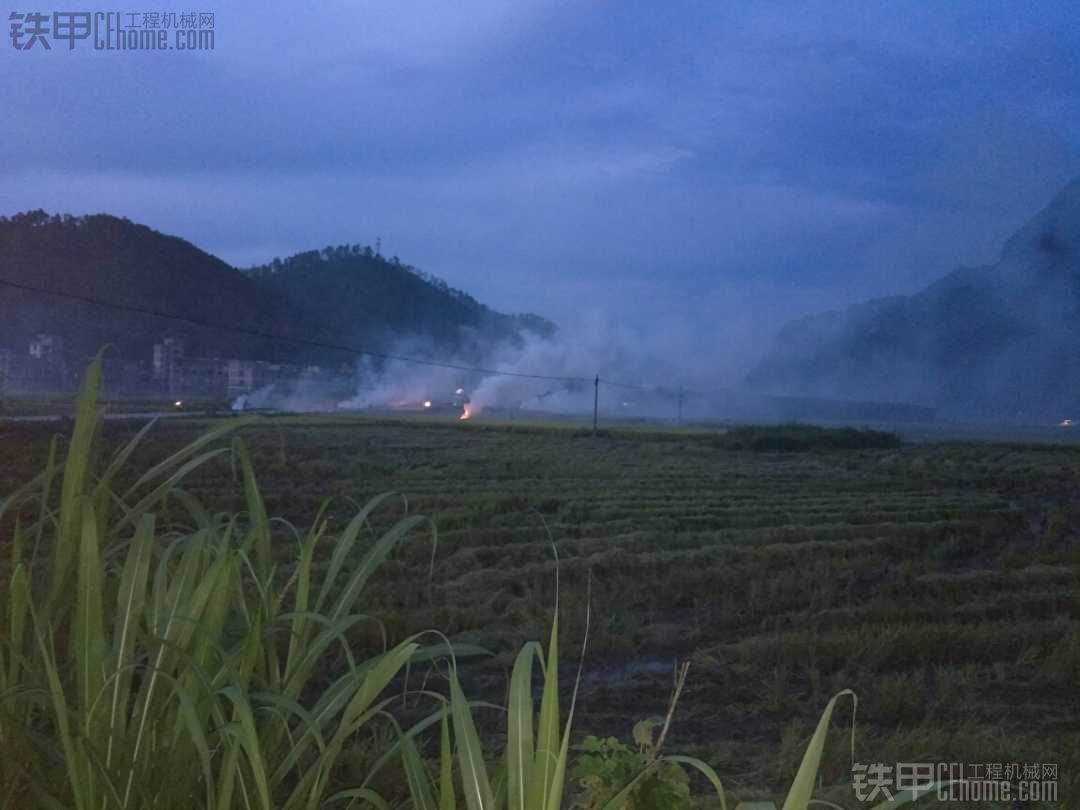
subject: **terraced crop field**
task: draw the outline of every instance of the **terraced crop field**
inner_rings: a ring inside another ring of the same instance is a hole
[[[409,510],[431,516],[438,530],[437,548],[420,536],[378,573],[368,611],[379,617],[391,642],[416,629],[435,628],[496,653],[473,666],[474,683],[501,690],[510,653],[524,640],[546,637],[558,581],[566,651],[576,660],[592,605],[577,729],[629,738],[634,721],[663,712],[676,659],[691,659],[690,679],[672,730],[669,747],[706,758],[738,793],[758,796],[791,778],[819,712],[830,695],[846,687],[858,693],[856,759],[863,762],[1057,763],[1065,805],[1080,775],[1080,447],[975,443],[912,444],[896,448],[778,452],[735,450],[716,432],[622,430],[596,437],[572,428],[509,427],[333,418],[279,418],[245,429],[269,512],[304,528],[328,496],[331,521],[345,522],[368,497],[390,490],[405,494]],[[0,493],[38,467],[53,427],[4,427]],[[241,489],[224,462],[194,480],[194,493],[223,509],[238,507]],[[161,426],[136,467],[193,438],[205,425],[179,422]],[[839,722],[822,775],[826,783],[850,781],[851,751]],[[136,428],[110,424],[106,438],[115,443]],[[357,644],[379,644],[380,630],[358,631]],[[281,562],[287,566],[294,548],[282,527]],[[389,522],[404,506],[399,499],[377,520]],[[432,573],[417,586],[417,571]]]

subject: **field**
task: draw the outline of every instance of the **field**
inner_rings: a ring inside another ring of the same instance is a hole
[[[577,732],[629,736],[635,720],[664,713],[675,660],[692,661],[688,684],[672,729],[669,747],[705,758],[740,796],[766,796],[789,781],[825,701],[843,687],[859,694],[855,758],[861,762],[1057,763],[1064,800],[1080,776],[1080,548],[1080,447],[950,442],[860,447],[792,429],[799,442],[700,430],[621,429],[594,436],[579,427],[497,426],[430,421],[284,417],[266,419],[240,433],[250,447],[268,511],[304,529],[326,496],[332,498],[331,519],[344,519],[369,497],[388,490],[403,493],[409,511],[431,516],[438,529],[437,549],[422,541],[403,547],[373,581],[364,610],[380,618],[391,643],[418,629],[435,628],[496,653],[471,667],[470,678],[498,697],[514,650],[525,640],[546,637],[558,585],[566,655],[576,661],[592,604]],[[0,494],[38,470],[56,425],[0,425]],[[189,489],[218,509],[239,508],[243,493],[227,462],[201,472]],[[159,425],[133,466],[144,467],[205,430],[202,420],[174,420]],[[851,752],[838,724],[822,773],[825,784],[850,781]],[[130,422],[105,427],[105,446],[114,446],[138,428]],[[288,566],[296,549],[282,525],[278,560]],[[357,636],[357,645],[381,644],[377,630]]]

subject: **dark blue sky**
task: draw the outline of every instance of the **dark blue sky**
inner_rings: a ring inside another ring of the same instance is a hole
[[[783,318],[876,295],[912,291],[956,266],[991,261],[1003,240],[1080,170],[1080,16],[1071,2],[882,2],[760,3],[507,0],[282,3],[227,0],[215,7],[218,48],[210,54],[96,52],[85,43],[74,50],[16,52],[5,35],[0,48],[0,210],[110,211],[176,234],[240,265],[331,243],[372,242],[505,310],[536,310],[561,322],[584,319],[678,352],[712,346],[711,364],[724,371],[745,365]],[[94,9],[55,1],[18,10]],[[135,4],[109,10],[156,12],[169,4]]]

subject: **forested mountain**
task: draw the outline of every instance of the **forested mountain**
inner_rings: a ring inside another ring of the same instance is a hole
[[[963,419],[1045,422],[1080,416],[1080,181],[1074,180],[1006,243],[998,261],[990,266],[958,269],[915,295],[878,299],[840,311],[797,320],[781,330],[771,351],[748,377],[755,389],[772,393],[909,401],[938,406],[940,416]]]
[[[246,271],[264,289],[279,295],[298,307],[306,319],[319,324],[323,331],[362,346],[387,348],[406,335],[448,352],[477,356],[493,343],[517,339],[526,330],[548,337],[555,332],[551,323],[535,315],[508,315],[496,312],[464,292],[451,288],[442,280],[401,263],[397,256],[386,260],[371,248],[359,245],[345,245],[307,252]]]
[[[276,292],[264,288],[224,262],[185,241],[107,214],[82,217],[50,216],[41,210],[0,219],[0,279],[42,288],[211,323],[258,331],[275,324],[286,334],[300,333],[296,308]],[[243,356],[286,352],[290,349],[256,337],[213,330],[130,311],[121,311],[80,301],[0,285],[0,346],[23,348],[36,332],[60,335],[73,361],[111,343],[125,359],[149,358],[152,345],[166,333],[183,337],[191,354]]]
[[[35,333],[60,335],[70,359],[76,360],[110,343],[128,360],[149,360],[153,344],[167,334],[183,338],[189,355],[337,364],[352,357],[250,334],[264,333],[379,349],[406,335],[428,341],[431,354],[448,356],[464,348],[478,349],[485,341],[513,339],[523,328],[547,334],[555,327],[536,316],[503,316],[430,276],[356,246],[304,253],[244,272],[182,240],[108,214],[73,218],[35,211],[0,219],[0,279],[94,299],[104,299],[131,308],[124,311],[0,285],[0,346],[22,351]],[[205,324],[236,327],[241,333],[143,315],[137,308],[178,316]]]

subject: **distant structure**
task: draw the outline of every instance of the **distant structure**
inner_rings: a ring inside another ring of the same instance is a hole
[[[32,387],[42,390],[65,390],[70,382],[64,352],[64,342],[61,336],[47,333],[39,333],[29,342],[28,361],[26,368],[25,381]]]
[[[227,377],[226,386],[229,396],[235,396],[251,392],[255,389],[256,369],[256,362],[230,358],[227,362]]]
[[[14,352],[10,349],[4,348],[0,348],[0,397],[4,394],[8,387],[11,378],[14,365]]]
[[[123,357],[114,350],[103,354],[103,392],[114,398],[182,398],[232,399],[274,386],[286,389],[301,387],[313,397],[331,388],[347,394],[354,382],[355,368],[349,364],[333,369],[317,365],[306,366],[240,358],[190,356],[184,338],[167,333],[153,344],[149,356]],[[0,394],[70,392],[79,382],[82,373],[92,358],[80,355],[68,357],[62,336],[41,332],[20,349],[0,348]]]
[[[228,397],[233,398],[273,385],[298,383],[305,384],[317,383],[325,378],[325,368],[313,365],[304,367],[258,360],[212,357],[194,357],[189,355],[182,340],[175,337],[166,337],[153,346],[152,380],[157,391],[172,396]]]
[[[58,362],[62,358],[63,350],[63,339],[56,335],[41,333],[33,338],[29,345],[29,354],[32,359],[47,362]]]
[[[179,387],[174,389],[169,393],[176,394],[184,394],[211,397],[224,395],[227,390],[228,372],[226,363],[216,358],[187,358],[183,361]]]
[[[152,380],[166,393],[178,393],[182,387],[182,370],[184,362],[184,343],[177,337],[165,337],[161,342],[153,345],[152,374]]]

